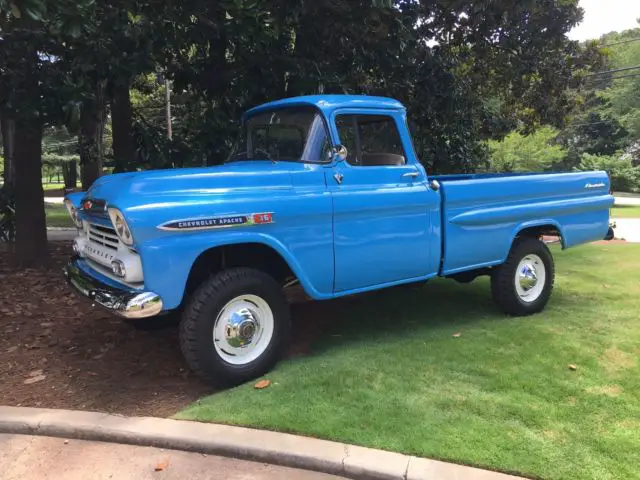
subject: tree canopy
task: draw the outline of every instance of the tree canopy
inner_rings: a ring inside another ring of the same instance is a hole
[[[74,150],[64,154],[78,155],[84,189],[107,167],[115,171],[217,164],[224,160],[236,135],[241,111],[271,99],[314,93],[350,93],[384,95],[397,98],[408,107],[418,157],[431,173],[468,172],[487,164],[487,140],[500,139],[516,128],[525,135],[546,124],[562,129],[581,100],[578,77],[602,67],[607,57],[597,45],[582,45],[568,40],[566,34],[583,16],[577,0],[484,0],[476,1],[454,0],[238,0],[165,2],[160,0],[0,0],[0,122],[15,129],[10,147],[17,194],[19,256],[24,263],[37,262],[44,243],[44,211],[41,198],[42,138],[60,127],[78,140]],[[169,92],[173,106],[170,137],[164,101]]]

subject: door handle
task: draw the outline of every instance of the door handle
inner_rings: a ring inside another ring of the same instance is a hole
[[[415,171],[411,172],[409,172],[402,174],[402,177],[405,178],[416,178],[420,176],[419,172]]]

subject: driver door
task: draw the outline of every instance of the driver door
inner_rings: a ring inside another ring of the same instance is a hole
[[[341,144],[348,149],[347,159],[334,165],[327,181],[333,197],[334,226],[335,276],[334,289],[335,293],[422,278],[436,274],[438,268],[431,251],[431,224],[439,219],[439,194],[427,187],[425,170],[416,161],[408,138],[402,139],[399,126],[404,124],[403,112],[362,112],[337,111],[333,118]]]

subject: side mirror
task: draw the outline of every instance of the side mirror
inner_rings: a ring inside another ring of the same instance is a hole
[[[337,161],[344,161],[346,160],[348,156],[348,152],[347,148],[343,145],[340,144],[335,146],[332,150],[333,156]]]

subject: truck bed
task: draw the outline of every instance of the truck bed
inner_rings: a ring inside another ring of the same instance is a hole
[[[547,227],[557,230],[561,236],[563,248],[602,239],[606,236],[609,225],[609,209],[615,201],[609,191],[609,180],[606,172],[578,172],[574,173],[533,174],[487,174],[449,175],[434,177],[441,185],[442,252],[443,260],[440,275],[447,275],[503,263],[514,239],[524,228]]]

